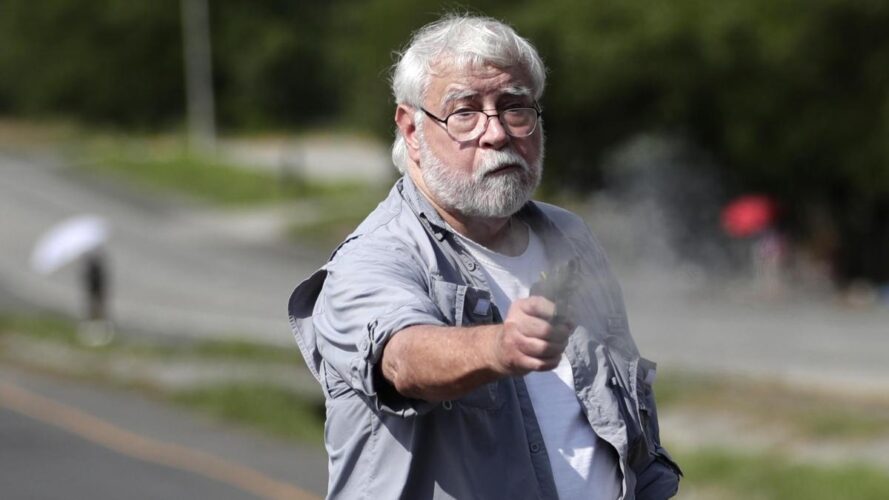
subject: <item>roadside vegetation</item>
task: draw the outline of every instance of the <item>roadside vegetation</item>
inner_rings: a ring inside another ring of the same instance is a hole
[[[802,388],[773,380],[749,377],[694,373],[671,372],[658,381],[656,388],[658,404],[662,410],[679,409],[707,414],[730,414],[732,418],[749,426],[782,431],[782,439],[817,440],[866,440],[872,438],[889,436],[889,400],[884,398],[860,397]]]
[[[276,436],[318,445],[322,445],[324,414],[324,404],[316,399],[309,399],[283,387],[270,384],[254,383],[223,383],[216,385],[178,391],[170,395],[174,401],[208,413],[222,419],[250,426]]]
[[[839,457],[802,455],[783,449],[781,441],[765,448],[742,444],[764,438],[755,429],[777,432],[794,444],[817,446],[825,442],[855,450],[861,443],[889,437],[889,401],[865,400],[808,391],[773,381],[664,370],[656,385],[663,425],[675,414],[695,414],[703,423],[727,417],[734,422],[746,420],[745,432],[716,441],[694,442],[670,440],[670,427],[662,428],[669,448],[685,472],[679,499],[721,500],[762,499],[788,500],[879,499],[889,498],[889,471],[882,465]],[[322,446],[324,403],[313,379],[301,364],[296,348],[267,346],[235,341],[189,341],[162,342],[119,334],[110,345],[98,348],[82,346],[77,339],[77,325],[63,317],[1,314],[0,319],[0,362],[96,382],[120,385],[280,438]],[[157,374],[175,372],[186,366],[192,374],[176,380],[164,379]],[[200,376],[200,370],[212,366],[210,376]],[[120,371],[114,363],[122,363],[127,369]],[[163,364],[159,371],[151,363]]]
[[[129,138],[111,140],[107,138],[82,151],[83,160],[77,164],[81,170],[103,174],[126,182],[137,189],[155,189],[213,204],[223,209],[251,209],[266,207],[283,206],[288,215],[285,236],[306,245],[327,251],[349,233],[385,195],[388,186],[347,181],[331,182],[311,181],[294,172],[252,168],[218,156],[189,152],[183,143],[170,143],[171,139],[144,137],[139,139]]]
[[[346,180],[327,182],[309,180],[299,174],[299,164],[275,169],[251,166],[227,157],[224,153],[212,154],[189,151],[184,138],[178,135],[153,133],[127,134],[71,123],[0,119],[0,149],[23,155],[49,152],[62,158],[78,176],[98,176],[116,183],[126,191],[145,193],[150,197],[192,203],[205,204],[224,212],[234,213],[240,210],[277,210],[286,218],[282,236],[326,253],[339,242],[384,198],[390,186],[386,183],[378,184]],[[316,136],[323,137],[330,132],[302,131],[292,138],[309,140]]]
[[[444,4],[438,0],[331,0],[324,2],[253,2],[241,1],[211,2],[210,19],[217,124],[224,133],[238,134],[334,126],[358,129],[384,140],[392,136],[392,108],[386,76],[394,51],[403,46],[413,30],[439,17],[444,9],[476,11],[506,20],[535,43],[549,68],[549,84],[542,104],[547,132],[548,183],[585,193],[607,182],[603,166],[614,150],[641,134],[656,134],[686,142],[703,157],[702,175],[719,174],[726,198],[750,191],[766,193],[781,202],[784,228],[792,242],[828,259],[839,285],[863,278],[879,285],[889,280],[889,151],[885,144],[889,129],[888,3],[884,0],[676,0],[664,3],[655,0],[522,2],[491,0]],[[181,129],[186,111],[180,7],[178,0],[92,2],[5,0],[0,25],[0,75],[0,114],[34,118],[63,118],[135,132]]]
[[[295,344],[291,347],[279,347],[234,340],[161,340],[154,337],[147,339],[134,334],[118,334],[110,344],[98,347],[86,346],[80,342],[76,323],[58,316],[0,314],[0,362],[96,383],[121,386],[197,410],[227,421],[253,428],[286,439],[292,439],[320,446],[324,415],[320,391],[304,366]]]
[[[754,453],[723,449],[704,449],[674,453],[686,476],[680,484],[679,499],[724,500],[836,500],[840,499],[873,500],[885,499],[889,493],[889,476],[886,472],[866,463],[819,465],[814,461],[807,463],[770,453]]]
[[[298,200],[349,199],[367,190],[363,184],[346,182],[332,183],[313,182],[285,170],[275,171],[253,168],[249,165],[240,165],[222,156],[190,152],[181,139],[171,136],[114,137],[105,135],[98,138],[80,151],[81,159],[77,163],[78,168],[104,173],[127,180],[139,186],[146,186],[185,194],[201,200],[225,206],[271,203]]]

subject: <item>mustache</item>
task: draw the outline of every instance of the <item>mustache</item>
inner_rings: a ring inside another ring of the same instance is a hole
[[[475,173],[475,178],[480,179],[491,173],[508,166],[517,166],[525,173],[530,173],[530,166],[524,158],[512,149],[506,149],[502,150],[496,150],[488,151],[481,159],[480,164]]]

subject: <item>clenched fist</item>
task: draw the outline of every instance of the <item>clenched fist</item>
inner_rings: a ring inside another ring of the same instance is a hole
[[[495,370],[505,375],[513,376],[526,374],[532,371],[546,371],[554,369],[558,364],[574,326],[566,322],[553,321],[556,316],[556,305],[548,299],[538,296],[533,296],[513,301],[505,318],[494,345]]]

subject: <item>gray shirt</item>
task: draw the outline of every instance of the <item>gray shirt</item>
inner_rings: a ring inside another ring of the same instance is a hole
[[[546,448],[522,377],[506,377],[481,387],[460,398],[435,404],[399,395],[382,377],[379,366],[384,346],[392,335],[412,325],[466,326],[500,321],[481,268],[406,175],[396,183],[389,195],[335,251],[328,263],[297,287],[289,302],[290,319],[298,345],[326,397],[325,445],[329,456],[329,498],[358,499],[440,499],[557,498]],[[541,237],[551,264],[578,258],[583,285],[572,308],[577,326],[565,351],[573,369],[576,395],[593,430],[613,448],[621,469],[622,498],[661,499],[674,495],[678,487],[679,469],[660,444],[652,386],[655,364],[641,358],[629,332],[621,293],[601,249],[585,224],[572,213],[544,203],[529,202],[517,215]]]

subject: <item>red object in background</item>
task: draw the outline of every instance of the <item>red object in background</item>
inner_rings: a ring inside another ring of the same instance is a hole
[[[754,235],[768,228],[775,219],[777,214],[777,205],[770,197],[763,195],[744,195],[733,200],[724,207],[721,216],[722,227],[730,236],[740,238]]]

